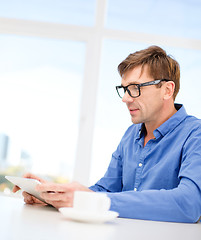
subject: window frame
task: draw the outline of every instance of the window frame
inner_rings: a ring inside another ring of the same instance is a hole
[[[44,38],[67,40],[82,41],[86,42],[86,51],[84,77],[82,87],[81,105],[80,110],[78,140],[76,150],[76,156],[74,168],[73,179],[87,185],[89,184],[90,172],[90,168],[92,160],[92,147],[95,119],[96,105],[101,57],[103,39],[110,39],[135,42],[140,42],[152,45],[153,44],[175,47],[201,50],[201,40],[167,36],[126,31],[110,29],[106,29],[104,26],[106,13],[107,13],[107,0],[96,0],[96,17],[94,26],[90,27],[55,23],[42,22],[7,18],[0,18],[0,34],[10,34],[28,36],[32,36]]]

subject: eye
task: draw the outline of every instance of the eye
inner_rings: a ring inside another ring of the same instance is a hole
[[[138,90],[138,86],[136,85],[131,85],[128,87],[130,91],[134,91]]]

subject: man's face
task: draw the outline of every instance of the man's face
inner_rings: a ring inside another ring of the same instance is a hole
[[[163,105],[163,93],[164,95],[163,87],[159,88],[158,88],[154,85],[150,85],[152,86],[145,86],[141,87],[141,94],[138,98],[133,98],[129,95],[127,90],[122,99],[122,101],[126,103],[127,106],[131,116],[132,122],[135,124],[141,123],[150,124],[155,124],[160,118],[160,113],[162,109]],[[145,66],[143,71],[141,74],[141,66],[139,66],[125,73],[122,79],[122,86],[126,86],[132,83],[138,84],[153,81],[154,79],[149,76],[147,72],[147,67]]]

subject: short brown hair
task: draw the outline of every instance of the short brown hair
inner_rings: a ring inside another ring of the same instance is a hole
[[[140,51],[136,51],[136,52],[131,54],[124,60],[120,63],[118,67],[118,71],[121,76],[121,77],[128,71],[133,69],[138,66],[142,66],[142,71],[143,71],[145,64],[148,68],[148,74],[156,80],[157,79],[165,79],[172,80],[175,84],[175,88],[173,96],[175,100],[177,94],[178,94],[180,86],[180,67],[178,62],[174,59],[165,53],[167,52],[161,48],[157,46],[151,46],[147,48]]]

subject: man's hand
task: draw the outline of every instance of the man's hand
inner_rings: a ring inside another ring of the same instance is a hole
[[[82,185],[77,182],[74,182],[66,184],[62,184],[52,183],[46,182],[36,186],[36,190],[40,192],[41,197],[49,204],[55,207],[55,208],[68,207],[72,207],[73,205],[74,192],[77,191],[88,191],[93,192],[90,189]]]
[[[24,202],[27,204],[34,204],[36,203],[45,204],[33,196],[29,194],[26,192],[22,192],[22,194],[24,198]],[[27,173],[22,177],[27,178],[35,179],[41,182],[42,183],[46,183],[46,181],[30,173]],[[19,187],[15,185],[12,191],[15,193],[16,192],[21,189]]]

